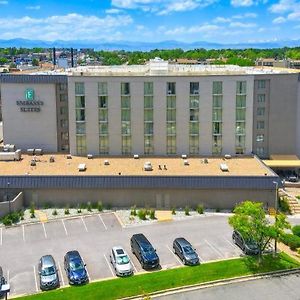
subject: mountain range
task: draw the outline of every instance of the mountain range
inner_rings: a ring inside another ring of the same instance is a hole
[[[109,42],[97,40],[90,41],[88,40],[82,40],[66,41],[62,40],[50,41],[33,40],[18,38],[14,39],[6,40],[0,40],[0,48],[15,47],[31,48],[35,47],[48,48],[54,47],[61,48],[68,48],[72,47],[77,49],[90,48],[97,50],[111,50],[140,51],[147,51],[155,49],[171,49],[180,48],[187,50],[200,48],[209,49],[227,49],[229,48],[234,49],[257,48],[261,49],[270,48],[295,47],[300,46],[300,40],[274,41],[245,43],[227,44],[215,43],[202,41],[192,42],[191,43],[169,40],[171,41],[151,42],[141,42],[123,41]]]

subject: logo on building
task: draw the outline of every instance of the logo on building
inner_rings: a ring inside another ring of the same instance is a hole
[[[34,89],[30,88],[27,88],[25,91],[24,96],[25,94],[25,99],[16,101],[17,106],[19,106],[21,112],[40,112],[41,110],[41,106],[45,105],[44,104],[44,102],[39,100],[39,97],[37,97],[36,98]]]

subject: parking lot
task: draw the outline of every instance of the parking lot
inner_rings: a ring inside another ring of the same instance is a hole
[[[182,236],[191,242],[196,249],[202,262],[240,256],[242,252],[232,243],[231,236],[232,231],[227,222],[227,216],[201,216],[182,221],[165,222],[127,228],[122,228],[117,219],[113,213],[104,213],[91,216],[76,217],[39,224],[20,226],[12,228],[0,228],[0,264],[3,269],[5,276],[11,284],[11,295],[16,295],[32,293],[39,291],[38,273],[37,268],[39,258],[46,254],[52,254],[56,261],[59,271],[60,283],[62,287],[69,284],[63,266],[63,259],[66,252],[75,249],[79,251],[86,264],[90,281],[107,278],[116,277],[109,262],[109,252],[112,247],[118,245],[123,246],[130,256],[136,273],[144,271],[135,257],[130,250],[130,237],[135,233],[144,233],[156,249],[160,259],[162,269],[174,268],[182,265],[181,261],[172,253],[172,243],[175,238]]]

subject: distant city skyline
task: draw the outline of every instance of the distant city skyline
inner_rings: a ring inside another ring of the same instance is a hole
[[[229,0],[225,1],[217,0],[87,0],[58,1],[54,0],[46,1],[36,0],[0,0],[0,39],[9,39],[20,38],[45,41],[66,40],[100,40],[106,42],[125,41],[156,42],[168,40],[175,40],[185,42],[204,41],[222,43],[239,43],[268,42],[272,41],[300,39],[300,1],[294,0]]]

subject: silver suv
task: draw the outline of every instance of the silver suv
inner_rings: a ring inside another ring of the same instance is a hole
[[[133,268],[128,255],[124,249],[120,246],[118,246],[112,248],[110,256],[110,260],[113,267],[117,276],[128,276],[133,274]]]
[[[59,279],[57,270],[55,262],[52,256],[51,255],[42,256],[39,262],[38,269],[40,280],[40,286],[41,290],[47,290],[51,289],[56,288],[59,286]]]

